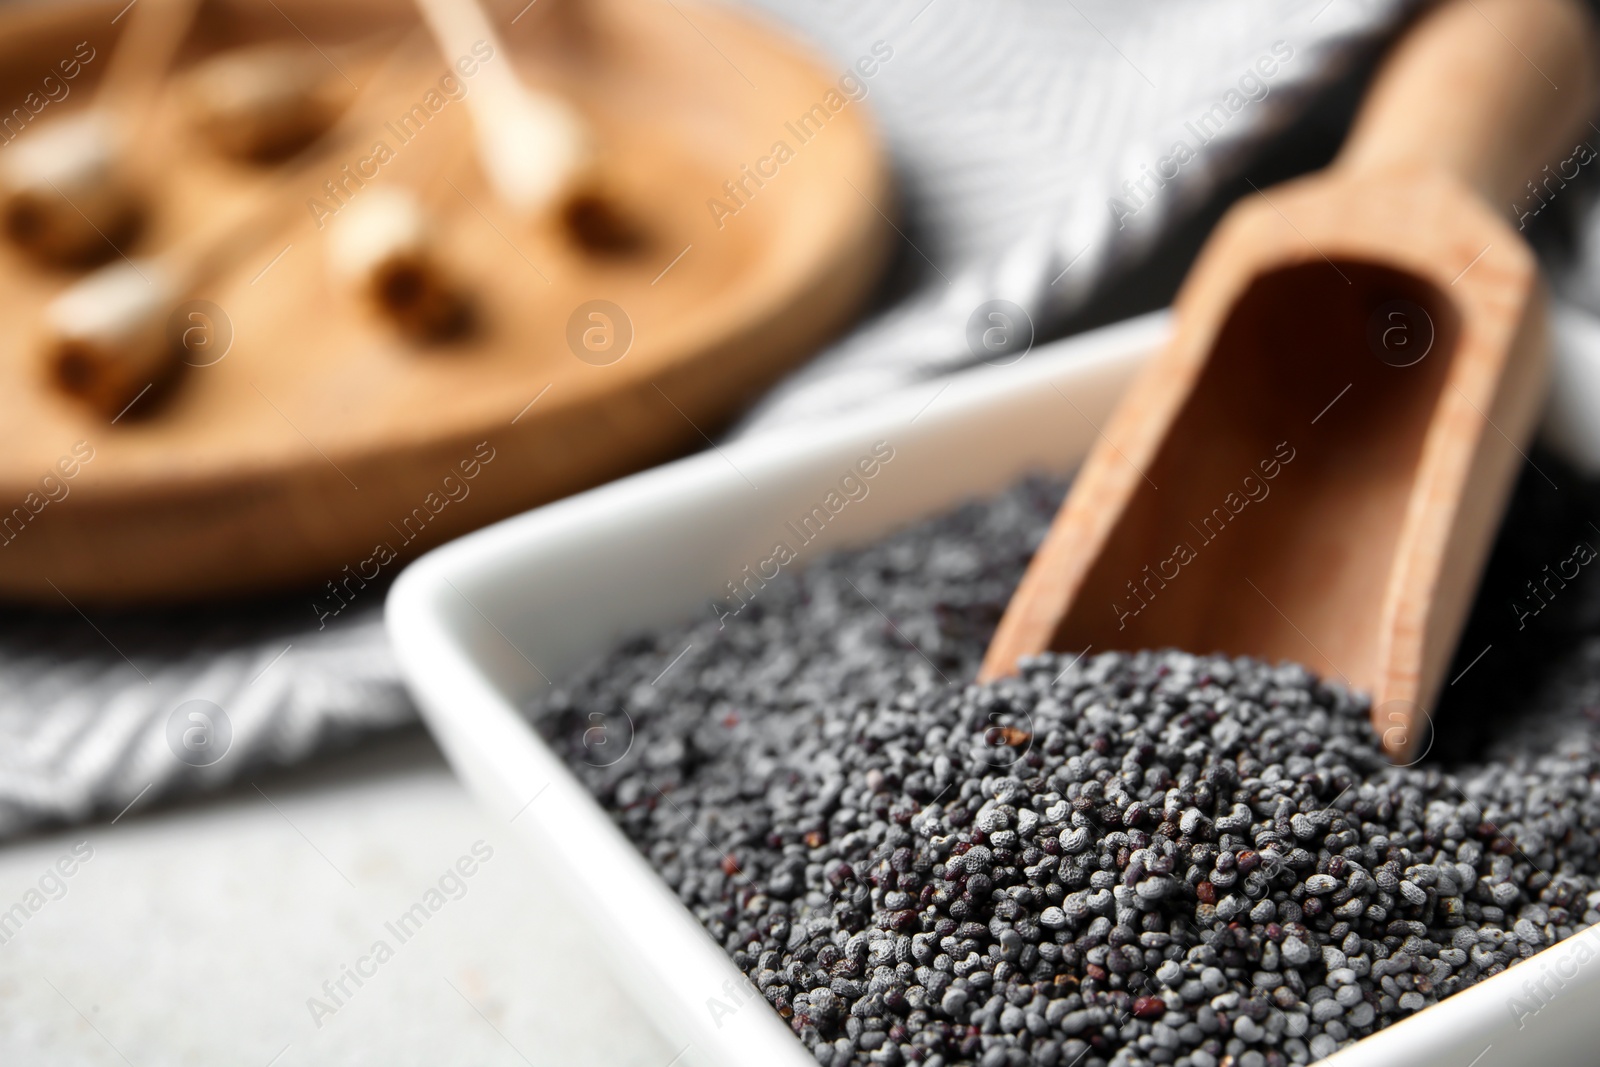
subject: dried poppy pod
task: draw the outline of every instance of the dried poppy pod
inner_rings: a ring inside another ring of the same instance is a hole
[[[576,108],[558,96],[530,89],[518,76],[493,24],[476,0],[415,0],[444,56],[480,55],[508,57],[481,66],[472,92],[466,99],[473,118],[479,162],[489,183],[502,202],[527,221],[562,212],[569,201],[592,185],[596,155],[590,126]]]
[[[45,361],[48,377],[61,390],[108,416],[116,416],[147,387],[167,376],[178,359],[166,324],[181,292],[170,272],[149,260],[141,265],[125,262],[108,265],[80,279],[52,300],[45,310]]]
[[[307,46],[281,42],[233,49],[199,63],[186,77],[182,93],[194,127],[221,153],[235,158],[258,161],[283,158],[325,133],[349,102],[348,84],[333,76],[328,61]]]
[[[540,215],[593,185],[595,152],[587,123],[572,105],[553,95],[528,91],[519,85],[491,83],[470,100],[473,104],[479,156],[491,183],[507,205],[529,217]]]
[[[118,246],[130,237],[142,215],[142,201],[119,164],[120,140],[109,116],[93,111],[50,122],[13,145],[0,159],[0,214],[7,237],[18,247],[41,261],[56,265],[77,265],[103,260],[115,254]]]
[[[649,246],[649,236],[638,215],[631,210],[607,174],[589,122],[572,103],[558,95],[525,85],[509,62],[482,65],[467,103],[472,115],[479,163],[497,197],[526,223],[558,228],[561,237],[598,256],[629,255]],[[508,54],[478,0],[415,0],[444,55]],[[577,3],[559,3],[548,16],[548,26],[573,50],[589,46],[589,29]]]
[[[389,186],[369,189],[343,209],[330,226],[328,252],[332,273],[357,287],[381,314],[395,322],[405,333],[434,340],[460,332],[469,324],[469,303],[438,255],[427,214],[414,192]]]
[[[599,257],[621,257],[634,255],[649,248],[652,243],[651,234],[633,200],[616,180],[606,177],[615,171],[600,164],[592,164],[572,181],[560,205],[557,220],[567,239],[585,252]]]

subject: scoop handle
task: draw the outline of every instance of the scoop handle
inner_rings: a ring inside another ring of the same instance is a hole
[[[1527,183],[1547,179],[1541,168],[1569,156],[1595,104],[1596,38],[1590,16],[1577,0],[1448,0],[1425,14],[1395,47],[1372,86],[1336,164],[1342,170],[1367,173],[1400,169],[1443,169],[1459,177],[1494,206],[1522,198]]]

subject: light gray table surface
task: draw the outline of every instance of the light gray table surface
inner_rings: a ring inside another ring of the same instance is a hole
[[[287,1067],[316,1064],[604,1065],[666,1067],[675,1054],[603,972],[588,933],[542,878],[538,859],[503,820],[479,808],[419,729],[294,772],[263,776],[225,796],[157,810],[133,808],[119,818],[26,839],[0,849],[0,1064],[171,1065]],[[427,894],[475,846],[490,858],[466,864],[472,876],[445,880],[445,893]],[[347,976],[337,1005],[322,987],[358,964],[368,973],[359,986]],[[403,928],[404,942],[388,926],[418,903],[438,908]],[[381,939],[393,953],[380,963],[370,952]]]

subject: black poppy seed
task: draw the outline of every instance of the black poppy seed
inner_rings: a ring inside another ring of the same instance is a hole
[[[1311,1062],[1600,921],[1600,750],[1587,707],[1600,706],[1600,639],[1578,645],[1540,717],[1489,739],[1486,756],[1440,767],[1393,768],[1381,757],[1361,700],[1295,666],[1168,652],[1037,658],[1016,678],[981,687],[945,684],[970,677],[1062,489],[1036,479],[861,550],[817,558],[806,570],[768,582],[737,616],[634,641],[553,690],[538,709],[540,729],[824,1067],[881,1064],[1284,1066]],[[633,756],[599,768],[582,743],[594,710],[626,713],[635,728]],[[659,668],[688,645],[693,649],[663,678]]]

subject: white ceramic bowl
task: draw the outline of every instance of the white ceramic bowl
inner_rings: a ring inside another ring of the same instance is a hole
[[[1130,377],[1166,334],[1167,316],[1157,313],[1046,346],[1010,367],[984,369],[887,399],[831,422],[787,429],[696,455],[506,520],[433,551],[405,569],[387,599],[387,624],[405,676],[428,724],[458,772],[490,808],[540,851],[549,878],[569,888],[576,921],[588,922],[638,1005],[681,1052],[680,1063],[801,1067],[815,1062],[518,711],[543,688],[630,633],[699,616],[748,562],[764,558],[786,522],[810,509],[875,442],[888,441],[895,456],[871,482],[869,496],[844,508],[800,557],[872,540],[973,497],[997,492],[1031,469],[1068,472],[1081,460]],[[1326,1060],[1345,1067],[1593,1063],[1591,999],[1600,989],[1600,933],[1585,933]],[[1547,976],[1544,991],[1531,1000],[1523,982]]]

